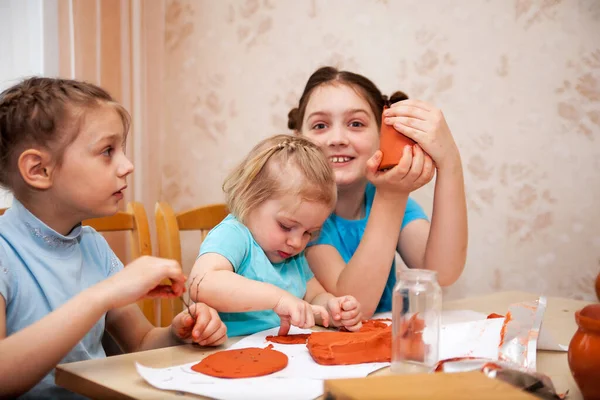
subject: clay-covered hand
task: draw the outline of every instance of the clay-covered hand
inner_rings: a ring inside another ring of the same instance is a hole
[[[383,123],[390,125],[403,134],[417,142],[426,153],[429,154],[439,169],[445,168],[453,163],[460,162],[460,157],[459,152],[442,111],[425,102],[418,100],[410,99],[395,103],[388,109],[384,111],[384,119]]]
[[[359,331],[362,326],[362,314],[360,304],[353,296],[346,295],[348,296],[336,297],[330,298],[327,303],[327,308],[331,318],[331,324],[337,327],[343,327],[349,331]]]
[[[181,296],[185,291],[185,283],[186,279],[179,264],[173,260],[147,256],[143,256],[130,263],[118,273],[96,285],[108,309],[118,308],[135,302],[143,298],[154,298],[158,297],[169,298]],[[167,279],[171,281],[170,285],[160,284]]]
[[[177,315],[173,320],[171,326],[171,333],[180,341],[186,343],[196,343],[203,346],[217,346],[223,344],[227,338],[227,329],[225,325],[221,320],[216,310],[203,303],[194,303],[187,309]]]
[[[435,171],[434,163],[431,157],[425,153],[418,144],[412,146],[406,145],[399,163],[391,169],[383,171],[377,170],[382,160],[382,152],[378,150],[367,162],[366,173],[366,178],[374,184],[379,192],[391,192],[408,194],[430,182],[434,175]]]
[[[325,308],[317,305],[313,305],[290,294],[284,294],[279,300],[273,311],[280,317],[281,323],[278,335],[287,335],[291,326],[296,326],[300,328],[312,328],[315,324],[315,315],[320,315],[324,326],[329,326],[329,314]]]

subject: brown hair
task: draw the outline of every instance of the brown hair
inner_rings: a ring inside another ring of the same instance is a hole
[[[89,83],[73,80],[39,77],[30,77],[0,93],[0,185],[10,190],[14,189],[15,178],[17,171],[17,161],[19,154],[29,146],[39,147],[51,151],[56,163],[60,165],[65,148],[77,137],[80,121],[86,110],[104,104],[113,105],[122,119],[125,135],[128,131],[130,118],[126,110],[114,100],[110,94],[100,87]]]
[[[346,71],[341,71],[333,67],[327,66],[318,69],[310,76],[300,98],[298,107],[292,109],[288,114],[288,128],[299,132],[301,130],[304,116],[308,102],[313,91],[318,87],[327,84],[334,84],[338,83],[347,85],[355,89],[368,102],[377,122],[379,129],[381,122],[380,117],[383,111],[384,106],[388,106],[396,102],[408,99],[408,96],[404,92],[398,91],[394,92],[389,98],[383,94],[372,81],[362,75]]]
[[[285,194],[298,195],[301,200],[323,203],[333,209],[337,199],[335,180],[331,167],[325,156],[317,146],[310,141],[301,137],[286,135],[277,135],[263,140],[254,147],[243,161],[228,176],[225,180],[223,186],[229,210],[243,223],[249,212],[266,200]]]

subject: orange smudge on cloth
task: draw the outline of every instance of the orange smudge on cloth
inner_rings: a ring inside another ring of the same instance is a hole
[[[192,366],[192,370],[211,376],[222,378],[244,378],[268,375],[281,370],[287,366],[288,362],[288,357],[283,353],[273,349],[273,345],[270,345],[265,348],[248,348],[222,351],[209,355],[197,364]]]

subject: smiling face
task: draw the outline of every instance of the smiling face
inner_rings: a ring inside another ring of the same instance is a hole
[[[358,90],[345,84],[337,83],[321,85],[313,90],[307,103],[300,133],[318,145],[326,155],[333,169],[337,185],[341,187],[354,184],[365,179],[366,163],[379,147],[379,130],[376,118],[369,104]]]
[[[112,106],[103,104],[86,111],[81,123],[81,127],[77,136],[74,140],[65,150],[61,164],[55,172],[51,189],[53,198],[61,208],[70,210],[71,214],[79,220],[96,217],[112,215],[118,211],[118,203],[123,197],[123,191],[126,187],[126,178],[133,170],[133,166],[125,154],[125,144],[126,134],[124,130],[123,121],[119,114]]]

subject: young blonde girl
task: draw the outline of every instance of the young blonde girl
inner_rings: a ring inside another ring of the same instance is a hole
[[[290,111],[288,126],[298,134],[316,143],[326,155],[335,173],[338,195],[335,211],[325,223],[321,235],[306,251],[309,265],[325,289],[335,294],[352,294],[360,301],[366,318],[377,312],[391,310],[393,288],[396,281],[395,254],[397,250],[408,268],[423,268],[436,271],[441,285],[450,285],[458,279],[464,268],[467,249],[467,216],[461,157],[441,110],[425,102],[398,97],[399,102],[389,101],[371,81],[362,75],[323,66],[310,76],[297,106]],[[384,122],[415,141],[415,145],[406,147],[398,165],[387,171],[377,171],[383,155],[379,150],[379,134],[383,109],[386,102],[393,103],[385,113]],[[422,209],[408,194],[428,183],[437,173],[431,223]]]
[[[315,324],[342,326],[352,331],[360,328],[362,316],[359,303],[351,296],[336,297],[326,292],[310,271],[303,252],[308,242],[317,236],[323,223],[332,210],[336,200],[335,183],[330,166],[319,148],[306,139],[284,135],[280,135],[264,140],[255,147],[241,164],[227,177],[223,186],[231,214],[210,232],[201,246],[198,258],[190,275],[190,296],[217,309],[231,336],[244,335],[274,327],[280,326],[279,334],[287,334],[291,325],[308,329]]]
[[[106,329],[124,351],[137,351],[192,341],[207,345],[216,345],[224,342],[226,330],[215,311],[202,304],[194,305],[191,316],[186,312],[176,316],[170,328],[153,328],[134,302],[140,298],[161,296],[172,297],[183,294],[185,278],[177,262],[151,257],[139,258],[124,268],[101,235],[80,223],[85,219],[115,214],[126,187],[126,178],[134,168],[123,152],[128,128],[128,113],[101,88],[78,81],[32,77],[0,93],[0,184],[14,193],[13,204],[0,219],[0,397],[47,398],[69,398],[78,396],[54,385],[54,367],[61,363],[104,357],[101,339]],[[173,282],[171,288],[158,285],[167,278]]]

